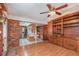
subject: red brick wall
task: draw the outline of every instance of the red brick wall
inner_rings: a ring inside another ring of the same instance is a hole
[[[8,47],[11,48],[19,46],[20,33],[21,28],[18,21],[9,19],[8,22]]]

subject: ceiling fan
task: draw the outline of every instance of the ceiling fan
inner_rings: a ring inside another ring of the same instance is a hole
[[[68,6],[68,4],[65,4],[59,7],[55,8],[54,5],[52,8],[51,4],[47,4],[47,6],[49,10],[49,11],[39,13],[42,14],[48,13],[48,16],[47,17],[51,16],[50,15],[50,13],[54,13],[58,15],[61,15],[61,13],[57,11],[64,8]]]

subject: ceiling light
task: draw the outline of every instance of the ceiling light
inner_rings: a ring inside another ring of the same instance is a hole
[[[55,14],[55,11],[50,11],[52,12],[47,13],[52,16],[53,15]]]

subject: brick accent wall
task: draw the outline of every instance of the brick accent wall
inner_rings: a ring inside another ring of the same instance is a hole
[[[9,19],[8,22],[8,47],[11,48],[19,46],[20,33],[21,28],[19,22],[19,21]]]

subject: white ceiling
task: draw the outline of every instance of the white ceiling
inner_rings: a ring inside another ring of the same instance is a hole
[[[48,11],[48,9],[46,5],[46,3],[7,3],[8,12],[9,16],[9,18],[13,18],[17,20],[25,21],[32,22],[43,23],[43,24],[47,23],[48,19],[47,18],[47,14],[40,14],[40,12]],[[63,13],[63,14],[69,11],[68,9],[72,10],[69,8],[74,6],[75,7],[77,5],[79,5],[79,4],[72,4],[68,4],[68,7],[61,10],[58,10]],[[52,6],[58,7],[64,4],[65,3],[52,3]],[[53,17],[57,17],[55,14]],[[79,8],[78,7],[78,9],[79,9]]]

